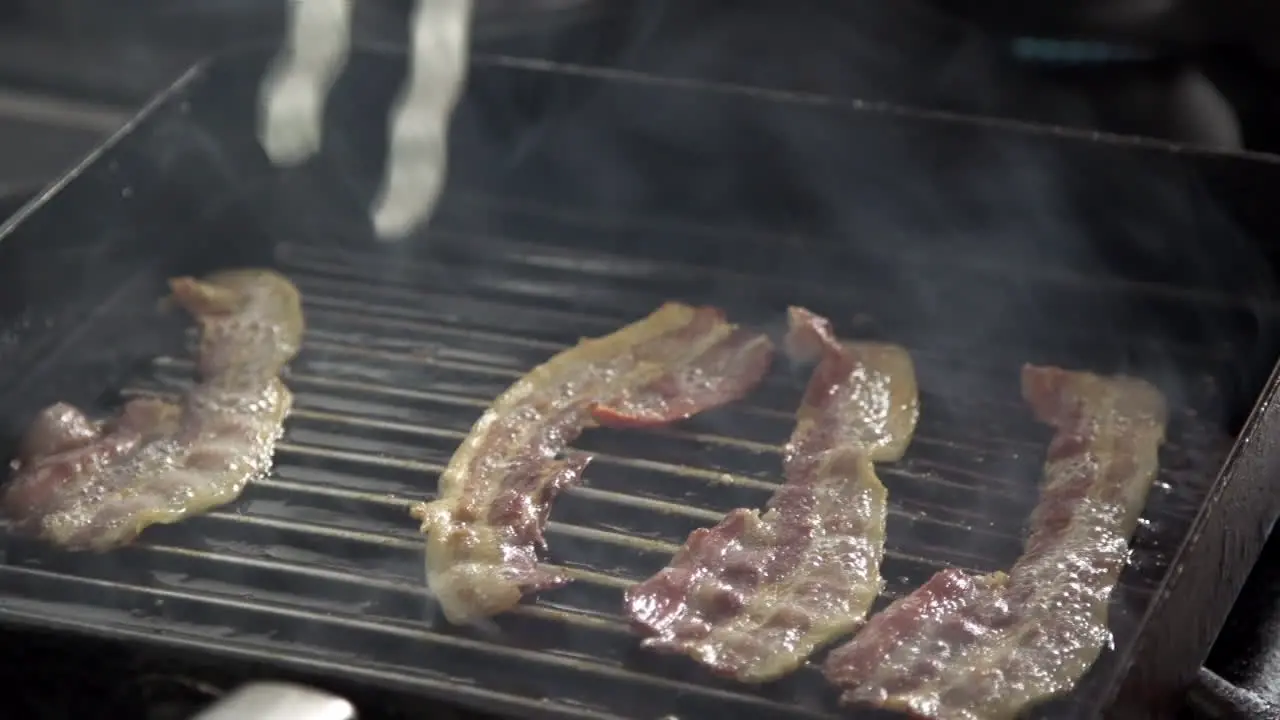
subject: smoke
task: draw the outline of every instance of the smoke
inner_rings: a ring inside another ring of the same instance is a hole
[[[1249,303],[1270,299],[1273,282],[1255,244],[1220,208],[1221,192],[1191,160],[1122,143],[1104,145],[972,124],[944,124],[906,116],[878,102],[1089,126],[1089,110],[1028,80],[983,33],[912,3],[855,3],[739,4],[733,11],[707,3],[651,3],[615,62],[622,69],[697,79],[678,84],[637,76],[623,83],[590,78],[548,80],[541,72],[482,68],[454,134],[494,160],[500,177],[459,176],[458,185],[482,194],[532,202],[594,218],[593,236],[579,240],[566,233],[553,240],[599,251],[680,262],[717,271],[775,269],[773,274],[811,277],[804,292],[814,297],[841,283],[864,307],[824,309],[848,317],[885,302],[900,308],[872,314],[882,327],[899,316],[911,318],[904,333],[980,346],[997,333],[1020,343],[1025,335],[1044,335],[1051,343],[1088,333],[1121,370],[1133,338],[1163,333],[1148,322],[1157,305],[1179,304],[1189,316],[1175,332],[1186,341],[1211,346],[1248,329]],[[1124,283],[1142,282],[1246,298],[1225,330],[1190,301],[1154,300]],[[451,221],[519,238],[525,214],[466,216],[460,209]],[[1106,276],[1109,297],[1137,297],[1136,304],[1109,302],[1093,289]],[[696,243],[662,237],[692,233],[724,239]],[[1077,322],[1059,331],[1047,326],[1066,312]],[[743,283],[728,278],[715,289],[732,292]],[[758,299],[769,292],[754,286],[743,293]],[[774,90],[726,89],[726,83]],[[786,304],[780,296],[763,310]]]
[[[1176,409],[1165,460],[1116,608],[1118,643],[1124,645],[1217,470],[1224,437],[1233,437],[1276,355],[1276,339],[1265,330],[1277,288],[1261,244],[1222,182],[1232,161],[1174,152],[1155,143],[1062,130],[1096,125],[1092,109],[1064,94],[1035,86],[983,34],[908,3],[853,2],[837,8],[799,2],[784,9],[745,2],[732,11],[697,3],[654,3],[610,73],[504,60],[475,70],[472,97],[459,110],[455,137],[497,160],[495,174],[462,171],[455,189],[468,191],[437,216],[436,231],[506,238],[580,263],[579,294],[558,293],[555,300],[578,311],[628,318],[667,296],[719,303],[735,318],[770,325],[793,303],[831,317],[844,335],[902,342],[917,359],[923,399],[921,427],[905,462],[883,473],[897,510],[888,531],[891,552],[968,557],[979,571],[1008,566],[1037,491],[1047,430],[1035,426],[1017,394],[1017,369],[1024,361],[1140,376],[1157,383]],[[462,253],[478,274],[500,273],[484,244],[443,243],[423,252]],[[695,426],[717,435],[740,436],[747,430],[741,414],[701,417]],[[894,592],[921,581],[919,568],[891,559],[884,572]],[[1059,129],[1033,130],[1009,121],[944,118],[939,110],[1048,121]],[[773,462],[755,458],[715,469],[766,478]],[[613,274],[605,258],[634,258],[630,272]],[[510,264],[513,280],[528,270]]]

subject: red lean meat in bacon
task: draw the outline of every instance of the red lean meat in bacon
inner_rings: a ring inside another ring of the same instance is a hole
[[[1163,441],[1167,414],[1163,396],[1145,381],[1124,377],[1107,378],[1049,367],[1026,366],[1022,373],[1022,393],[1037,417],[1057,430],[1048,450],[1041,499],[1030,520],[1031,531],[1023,554],[1009,572],[976,577],[952,568],[944,571],[873,618],[850,643],[832,652],[825,666],[826,677],[843,691],[843,701],[895,709],[938,720],[1001,720],[1014,718],[1027,707],[1072,689],[1110,641],[1107,617],[1110,595],[1127,560],[1127,545],[1158,469],[1158,448]]]
[[[819,646],[858,627],[881,589],[880,565],[883,551],[887,494],[871,463],[899,460],[910,442],[918,416],[918,395],[912,362],[905,349],[881,343],[839,343],[826,320],[800,308],[792,308],[786,348],[792,356],[821,357],[807,388],[784,459],[784,482],[762,513],[744,508],[731,512],[717,526],[694,531],[666,569],[626,592],[627,613],[646,636],[645,648],[689,655],[714,671],[747,682],[766,682],[796,670]]]
[[[539,566],[537,552],[544,547],[543,532],[554,497],[563,489],[578,483],[590,457],[565,449],[586,426],[643,427],[671,423],[742,397],[760,382],[772,361],[774,348],[767,336],[729,324],[718,309],[668,303],[647,317],[602,338],[584,340],[528,373],[502,394],[475,424],[440,478],[438,499],[412,508],[426,535],[427,580],[447,619],[456,624],[473,622],[513,608],[525,594],[560,586],[569,580],[564,573]]]

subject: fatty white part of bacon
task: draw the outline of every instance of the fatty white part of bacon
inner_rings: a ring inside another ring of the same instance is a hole
[[[321,148],[324,109],[331,87],[346,63],[349,52],[354,0],[289,0],[287,7],[287,29],[283,45],[263,79],[259,95],[258,139],[271,161],[278,166],[293,166],[303,163]]]
[[[400,240],[431,215],[443,186],[447,169],[447,138],[449,121],[466,78],[473,0],[416,0],[410,27],[410,63],[405,84],[391,114],[388,155],[383,179],[371,211],[374,229],[379,239]],[[290,0],[286,42],[263,81],[260,97],[259,139],[272,162],[279,166],[298,165],[319,151],[323,129],[323,111],[334,80],[345,65],[351,41],[353,0]]]

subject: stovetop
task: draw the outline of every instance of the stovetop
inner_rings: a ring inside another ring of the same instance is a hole
[[[1280,101],[1263,89],[1271,82],[1247,59],[1224,52],[1192,64],[1169,58],[1133,61],[1143,54],[1122,49],[1034,42],[987,32],[902,2],[789,3],[652,0],[594,2],[539,0],[555,7],[543,13],[494,13],[482,19],[476,50],[854,97],[1210,144],[1231,140],[1205,124],[1226,108],[1234,110],[1244,147],[1280,151]],[[28,197],[75,162],[128,118],[132,109],[202,55],[244,41],[278,34],[280,9],[267,2],[120,0],[107,15],[82,0],[52,0],[42,3],[0,2],[0,181],[0,216],[7,217]],[[251,667],[238,677],[221,676],[209,668],[152,667],[123,647],[28,634],[0,638],[0,678],[16,689],[17,716],[36,720],[85,716],[139,720],[183,720],[228,687],[256,677]],[[1191,693],[1191,718],[1279,717],[1280,665],[1280,538],[1276,536],[1268,545],[1210,657],[1200,686]],[[363,40],[396,41],[401,0],[364,4],[359,33]],[[363,719],[423,717],[423,707],[387,707],[353,687],[341,689],[360,705]],[[430,717],[452,717],[442,709],[430,708]]]

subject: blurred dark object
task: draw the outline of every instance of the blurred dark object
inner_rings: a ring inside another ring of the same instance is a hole
[[[1233,684],[1208,668],[1202,668],[1194,686],[1189,691],[1187,701],[1187,720],[1272,720],[1280,716],[1280,707],[1261,694],[1244,686]]]
[[[1053,0],[1031,3],[1014,0],[932,0],[938,7],[998,31],[1026,35],[1099,39],[1119,43],[1139,43],[1182,50],[1231,45],[1266,52],[1280,39],[1280,6],[1270,0]]]
[[[1230,615],[1206,664],[1208,669],[1190,695],[1191,706],[1203,720],[1272,720],[1280,715],[1280,535],[1272,534]]]
[[[0,11],[0,84],[123,104],[137,104],[161,89],[199,59],[227,48],[282,36],[286,0],[122,0],[106,3],[89,0],[7,0]],[[591,45],[593,34],[565,34],[566,29],[591,22],[608,4],[593,0],[477,0],[475,45],[482,50],[490,43],[501,43],[505,50],[525,54],[556,54]],[[359,43],[403,43],[411,0],[360,0],[356,5],[354,36]]]
[[[1079,47],[1112,45],[1114,56],[1144,59],[1109,61],[1104,57],[1049,58],[1049,62],[1033,63],[1052,77],[1054,70],[1067,69],[1069,74],[1051,79],[1091,96],[1101,111],[1100,125],[1119,132],[1150,135],[1227,149],[1245,148],[1269,151],[1280,149],[1275,130],[1280,104],[1272,90],[1280,80],[1280,4],[1266,0],[1089,0],[1026,3],[1010,0],[932,0],[935,6],[1015,42],[1028,40],[1073,41]]]
[[[1245,148],[1279,148],[1280,102],[1272,91],[1280,77],[1257,61],[1241,31],[1235,45],[1225,43],[1227,18],[1253,0],[1237,0],[1202,24],[1195,42],[1185,41],[1180,12],[1144,22],[1092,12],[1089,7],[1123,7],[1115,1],[1019,3],[1008,0],[790,0],[478,0],[475,48],[481,51],[758,85],[1149,136],[1222,147],[1242,138]],[[229,47],[282,34],[284,0],[11,0],[0,4],[0,85],[79,99],[130,106],[142,102],[200,58]],[[1118,43],[1122,54],[1131,46],[1154,55],[1154,62],[1030,63],[1017,59],[1009,49],[1023,37],[1072,38],[1078,36]],[[361,0],[356,7],[357,42],[402,44],[411,0]],[[1267,24],[1229,20],[1252,32],[1264,33]]]
[[[106,135],[122,125],[128,117],[126,113],[92,104],[10,91],[0,87],[0,158],[5,159],[0,169],[0,219],[9,217],[22,201],[39,191],[46,183],[72,167]]]

